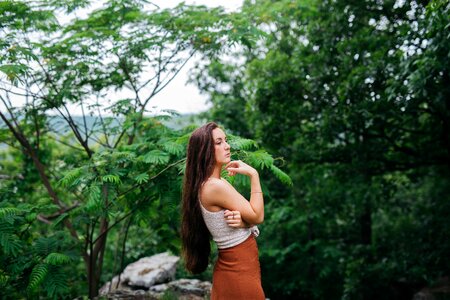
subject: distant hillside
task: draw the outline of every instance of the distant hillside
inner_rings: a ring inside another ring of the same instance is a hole
[[[167,119],[162,119],[161,122],[167,126],[173,129],[177,130],[185,127],[191,124],[200,124],[201,122],[197,114],[183,114],[185,115],[173,116]],[[66,121],[62,117],[58,116],[52,116],[50,122],[54,130],[61,133],[65,133],[69,128]],[[86,116],[85,119],[88,130],[93,128],[95,126],[101,126],[99,117],[95,116]],[[81,126],[84,126],[84,121],[82,116],[74,116],[73,118],[76,123]],[[117,121],[112,121],[110,124],[112,127],[117,125]]]
[[[197,114],[183,114],[185,115],[173,116],[167,119],[163,119],[161,122],[167,126],[173,129],[178,130],[192,124],[196,124],[199,125],[205,121],[201,120]],[[49,116],[49,122],[54,132],[61,134],[66,134],[70,129],[66,121],[62,117],[58,116]],[[89,132],[94,126],[100,128],[101,124],[98,116],[86,116],[85,118],[86,122],[86,126]],[[76,124],[80,125],[83,129],[84,125],[84,121],[82,116],[74,116],[73,118]],[[109,126],[113,127],[118,124],[118,120],[111,119]],[[2,141],[0,139],[0,150],[6,149],[7,145]],[[0,128],[4,127],[4,122],[0,119]]]

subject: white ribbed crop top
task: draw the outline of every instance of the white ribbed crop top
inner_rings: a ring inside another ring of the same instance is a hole
[[[256,226],[252,228],[238,228],[230,227],[226,222],[224,218],[224,210],[223,209],[219,211],[215,212],[208,211],[202,204],[200,200],[199,200],[204,220],[207,227],[217,245],[218,249],[223,249],[235,246],[245,241],[253,232],[256,237],[259,232]]]

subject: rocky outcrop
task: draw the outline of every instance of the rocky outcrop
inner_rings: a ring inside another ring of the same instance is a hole
[[[450,278],[448,277],[443,277],[436,281],[433,286],[424,288],[414,295],[413,300],[427,300],[446,299],[450,299]]]
[[[168,299],[195,300],[208,299],[211,288],[211,283],[206,281],[202,281],[195,279],[182,279],[174,280],[177,264],[179,257],[170,255],[169,253],[162,253],[148,257],[143,258],[127,266],[119,276],[115,276],[111,281],[106,283],[99,291],[100,299],[140,299],[145,300]]]
[[[164,284],[156,285],[150,288],[150,291],[159,295],[169,294],[174,296],[178,299],[186,299],[199,300],[204,299],[209,296],[210,292],[212,286],[210,282],[205,281],[201,281],[197,279],[180,279]]]
[[[179,257],[171,255],[168,252],[142,258],[126,267],[122,274],[121,279],[129,285],[139,287],[144,287],[148,288],[156,283],[165,282],[174,279],[176,270],[176,265],[179,260]]]

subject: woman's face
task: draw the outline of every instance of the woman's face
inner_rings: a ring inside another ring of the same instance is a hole
[[[219,164],[225,164],[229,162],[230,162],[231,158],[230,146],[227,142],[226,136],[222,129],[218,128],[215,128],[212,132],[213,142],[214,140],[215,153],[216,163]]]

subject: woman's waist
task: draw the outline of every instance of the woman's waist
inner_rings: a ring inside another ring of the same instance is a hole
[[[245,239],[245,240],[234,246],[226,248],[218,249],[219,260],[223,262],[230,262],[228,263],[250,261],[258,260],[258,249],[256,240],[254,236],[251,235]]]
[[[211,232],[212,238],[216,243],[219,249],[224,249],[228,248],[233,247],[245,241],[251,234],[251,233],[250,229],[246,228],[238,228],[240,229],[230,228],[233,230]]]

